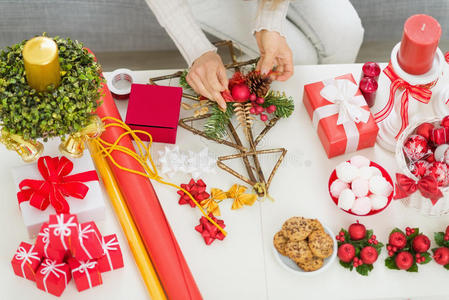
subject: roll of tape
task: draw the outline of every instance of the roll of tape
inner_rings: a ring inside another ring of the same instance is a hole
[[[134,81],[133,75],[131,70],[123,68],[117,69],[113,71],[107,82],[109,89],[113,97],[118,100],[125,100],[129,99],[130,92],[131,90],[131,86]]]

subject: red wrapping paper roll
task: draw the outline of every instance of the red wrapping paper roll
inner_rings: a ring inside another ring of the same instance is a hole
[[[109,164],[127,204],[153,263],[166,293],[169,299],[203,299],[173,233],[167,220],[150,180],[142,176],[122,170],[107,160]],[[121,119],[120,115],[107,86],[103,83],[103,104],[97,109],[97,113],[100,118],[108,116]],[[146,171],[131,157],[119,151],[115,151],[111,154],[117,163],[124,167],[142,172]],[[100,137],[108,142],[114,143],[124,130],[118,127],[109,127]],[[131,138],[127,136],[121,139],[119,145],[134,150]]]

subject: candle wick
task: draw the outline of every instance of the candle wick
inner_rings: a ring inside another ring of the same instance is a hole
[[[421,31],[424,31],[426,26],[426,24],[424,23],[421,28]]]

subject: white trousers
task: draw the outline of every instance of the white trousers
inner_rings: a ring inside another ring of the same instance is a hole
[[[288,11],[285,35],[288,43],[293,52],[294,64],[317,64],[340,63],[354,63],[363,39],[364,30],[359,17],[349,0],[293,0]],[[221,39],[230,39],[237,43],[244,53],[252,57],[259,55],[257,44],[251,32],[254,18],[257,13],[257,1],[229,0],[188,0],[192,9],[193,14],[200,24],[203,30]]]

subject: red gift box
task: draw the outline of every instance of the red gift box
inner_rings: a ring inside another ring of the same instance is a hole
[[[79,225],[78,230],[78,238],[74,244],[72,250],[72,254],[74,258],[81,261],[85,261],[100,257],[104,255],[102,244],[101,235],[95,223],[96,222],[86,222]]]
[[[50,259],[45,259],[41,265],[36,273],[36,283],[38,288],[51,294],[59,297],[63,292],[71,279],[71,275],[69,266],[65,263],[58,263]]]
[[[154,142],[170,143],[175,144],[176,138],[180,109],[180,105],[182,96],[182,88],[176,87],[161,86],[141,84],[132,84],[131,89],[125,123],[133,130],[142,130],[151,134]],[[149,140],[148,136],[137,133],[140,138],[145,141]]]
[[[303,99],[304,105],[317,131],[322,144],[327,154],[328,158],[347,153],[374,146],[379,129],[360,91],[357,86],[352,74],[347,74],[335,78],[319,82],[308,84],[304,86],[304,95]]]
[[[77,287],[78,291],[82,291],[102,284],[102,280],[100,272],[96,261],[79,261],[73,258],[69,258],[68,262],[71,268],[73,278]]]
[[[49,233],[50,247],[54,249],[61,250],[69,250],[73,247],[76,242],[78,238],[78,223],[76,215],[64,214],[60,214],[56,215],[50,215],[49,220],[48,226],[50,230]]]
[[[102,237],[102,242],[104,253],[105,255],[97,260],[100,272],[105,272],[121,268],[124,266],[122,253],[117,238],[118,237],[114,234]]]
[[[45,258],[48,258],[57,262],[62,262],[64,259],[67,252],[66,250],[60,249],[59,250],[55,249],[49,247],[50,243],[49,234],[50,229],[48,227],[48,223],[44,223],[40,231],[36,240],[35,247],[36,249],[42,253]]]
[[[37,270],[42,259],[42,253],[37,250],[34,245],[29,244],[23,241],[18,248],[11,262],[14,272],[18,276],[26,278],[33,281],[35,280],[35,274]]]

